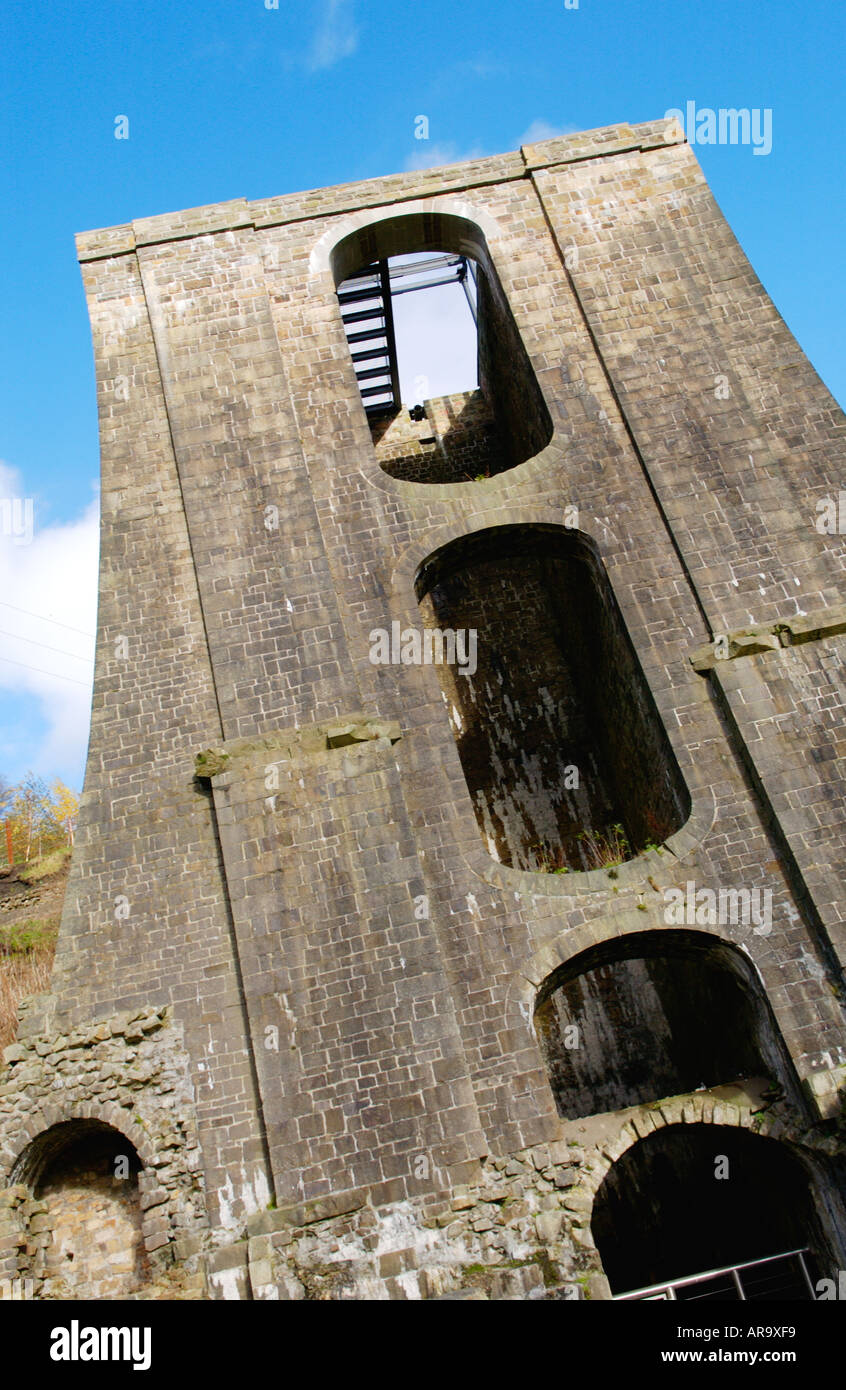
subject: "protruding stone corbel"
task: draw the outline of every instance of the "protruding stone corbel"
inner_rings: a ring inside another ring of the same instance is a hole
[[[699,673],[706,673],[716,667],[723,661],[799,645],[846,633],[846,604],[838,604],[806,614],[797,615],[785,620],[780,620],[768,626],[754,627],[717,635],[712,642],[695,649],[689,656],[690,663]]]
[[[398,721],[380,719],[360,714],[355,714],[307,726],[298,730],[285,730],[253,738],[235,740],[198,753],[195,760],[195,774],[198,779],[209,780],[230,769],[234,762],[263,753],[274,754],[276,758],[293,760],[376,741],[388,741],[391,745],[401,740],[402,732]]]

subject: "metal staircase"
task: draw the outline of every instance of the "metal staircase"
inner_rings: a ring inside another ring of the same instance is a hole
[[[396,414],[402,406],[392,304],[397,295],[453,283],[462,284],[475,322],[477,317],[477,285],[475,265],[465,257],[449,253],[434,253],[418,258],[403,257],[375,262],[361,269],[339,286],[337,292],[345,331],[363,403],[368,416],[373,419]]]

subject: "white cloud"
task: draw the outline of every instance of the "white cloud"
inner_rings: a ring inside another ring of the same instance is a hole
[[[356,51],[358,44],[358,36],[354,21],[352,0],[322,0],[320,17],[308,59],[308,67],[313,71],[329,68]]]
[[[423,140],[406,161],[405,170],[412,171],[426,169],[483,158],[491,152],[478,145],[463,149],[454,142],[446,141],[431,143]],[[557,127],[540,118],[533,121],[512,148],[555,138],[576,132],[578,127],[571,125]]]
[[[543,119],[536,119],[529,126],[517,142],[520,146],[544,141],[577,132],[578,127],[571,125],[567,125],[560,127],[556,127]]]
[[[421,141],[420,146],[406,161],[405,168],[410,171],[436,167],[472,160],[484,157],[485,151],[477,146],[463,152],[452,142],[430,144],[426,141]]]
[[[26,765],[47,778],[80,761],[88,739],[97,598],[99,502],[96,496],[77,519],[39,528],[37,498],[34,502],[34,528],[29,538],[21,522],[26,495],[19,472],[0,461],[0,686],[7,710],[19,701],[22,719],[34,700],[48,729],[40,745],[27,750]]]

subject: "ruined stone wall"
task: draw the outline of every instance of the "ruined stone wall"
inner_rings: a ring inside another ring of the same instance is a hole
[[[0,1277],[32,1280],[39,1297],[128,1297],[177,1259],[191,1262],[210,1242],[193,1090],[183,1038],[168,1009],[146,1009],[115,1016],[53,1036],[37,1036],[5,1049],[9,1071],[0,1089],[0,1211],[6,1215],[6,1229],[0,1232]]]
[[[384,1206],[372,1204],[364,1188],[250,1217],[246,1239],[210,1257],[210,1285],[219,1297],[250,1297],[261,1300],[346,1299],[388,1300],[451,1299],[605,1300],[611,1293],[591,1224],[598,1194],[624,1154],[638,1159],[638,1145],[651,1136],[671,1139],[690,1124],[705,1132],[705,1152],[716,1155],[749,1135],[783,1144],[783,1167],[800,1161],[811,1176],[809,1203],[826,1228],[820,1243],[819,1273],[830,1274],[842,1257],[825,1211],[826,1197],[818,1182],[833,1154],[842,1151],[842,1137],[820,1135],[785,1102],[764,1097],[762,1083],[750,1080],[632,1107],[588,1121],[560,1124],[553,1140],[505,1156],[487,1155],[466,1182],[439,1186],[445,1175],[436,1173],[434,1192]],[[770,1189],[757,1194],[764,1204],[778,1201],[778,1192]],[[708,1238],[707,1227],[697,1226],[696,1238]]]
[[[137,1291],[149,1277],[149,1259],[144,1248],[137,1171],[126,1177],[115,1177],[115,1141],[101,1138],[83,1143],[62,1165],[62,1171],[41,1184],[37,1194],[46,1208],[37,1226],[50,1231],[51,1239],[43,1253],[41,1297],[120,1298]]]

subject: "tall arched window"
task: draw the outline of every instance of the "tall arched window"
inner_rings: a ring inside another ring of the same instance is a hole
[[[490,853],[500,862],[522,869],[552,871],[590,870],[631,858],[650,843],[659,844],[688,819],[690,800],[598,554],[586,537],[563,527],[505,526],[474,532],[432,554],[417,573],[417,595],[425,627],[474,632],[477,651],[475,672],[444,664],[438,666],[454,735],[479,825]]]
[[[664,929],[616,937],[584,952],[558,969],[541,987],[535,1011],[535,1026],[559,1113],[565,1120],[608,1112],[710,1087],[754,1078],[796,1091],[795,1077],[760,980],[751,963],[738,948],[707,933],[681,929]]]
[[[348,236],[334,249],[333,266],[343,323],[377,458],[386,473],[411,482],[446,483],[480,480],[504,472],[540,452],[552,438],[552,423],[536,378],[480,229],[468,220],[451,214],[403,214],[376,222]]]

